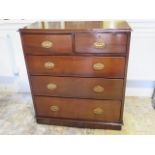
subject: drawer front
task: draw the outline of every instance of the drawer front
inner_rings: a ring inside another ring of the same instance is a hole
[[[67,97],[72,97],[87,98],[106,99],[121,99],[122,97],[123,80],[117,79],[113,79],[93,78],[83,78],[63,77],[59,77],[41,76],[31,76],[32,88],[34,94],[37,95],[43,95]]]
[[[127,39],[127,35],[124,33],[77,33],[75,36],[75,51],[78,53],[101,53],[99,54],[106,53],[125,53],[127,49],[126,50]]]
[[[24,46],[24,50],[26,54],[32,54],[36,55],[38,54],[42,55],[57,54],[68,54],[72,53],[72,36],[70,35],[37,35],[28,35],[24,34],[22,37],[23,44]]]
[[[121,102],[117,100],[99,100],[79,99],[73,99],[49,97],[35,97],[35,102],[37,114],[37,116],[49,117],[64,118],[78,119],[85,120],[90,120],[114,122],[118,122],[119,120],[120,114]]]
[[[66,76],[71,76],[90,77],[103,77],[118,78],[122,78],[124,77],[124,73],[125,67],[124,69],[125,63],[125,58],[123,57],[84,57],[76,56],[78,57],[72,56],[27,56],[27,60],[29,68],[30,74],[33,75],[47,75]]]

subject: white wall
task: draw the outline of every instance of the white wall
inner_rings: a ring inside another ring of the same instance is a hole
[[[13,75],[15,71],[13,65],[14,57],[13,53],[10,53],[10,48],[12,47],[8,46],[8,42],[10,41],[9,39],[9,35],[8,37],[7,33],[3,32],[5,33],[0,33],[0,75],[7,76],[13,76]]]
[[[0,62],[0,92],[6,91],[25,92],[29,92],[30,90],[28,82],[27,74],[24,59],[22,49],[21,42],[19,34],[18,29],[35,21],[31,21],[25,20],[27,21],[21,20],[0,20],[0,57],[1,55]]]
[[[130,22],[129,20],[129,23],[133,29],[133,31],[131,37],[130,57],[128,72],[128,78],[131,80],[155,80],[155,68],[153,71],[153,66],[155,66],[155,21],[138,21],[140,22],[134,21]]]
[[[131,38],[130,56],[129,60],[127,89],[126,94],[128,96],[151,96],[155,85],[155,46],[155,21],[145,21],[132,20],[128,21],[131,26],[133,30]],[[28,81],[22,49],[19,34],[17,30],[22,27],[31,23],[35,21],[21,20],[14,20],[8,21],[0,20],[0,78],[0,91],[9,91],[26,92],[30,92]]]
[[[128,78],[126,94],[128,96],[136,96],[134,95],[141,96],[150,96],[152,95],[153,89],[155,86],[155,21],[140,21],[136,20],[134,21],[128,21],[133,30],[132,32],[131,39],[130,53],[129,60],[128,71],[128,75],[127,80]]]

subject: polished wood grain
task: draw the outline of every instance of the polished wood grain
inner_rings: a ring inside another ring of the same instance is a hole
[[[75,36],[75,51],[78,53],[125,53],[126,51],[127,35],[123,33],[76,33]],[[100,42],[104,44],[104,46],[100,48],[95,47],[94,44],[97,42],[101,43]]]
[[[131,30],[131,29],[126,21],[117,20],[113,21],[115,20],[110,21],[111,20],[107,21],[51,21],[53,22],[47,21],[42,21],[36,22],[30,25],[25,27],[25,28],[20,29],[20,32],[25,33],[32,33],[30,32],[37,33],[57,33],[64,32],[62,33],[75,32],[94,32],[92,31],[101,32],[130,32]]]
[[[123,80],[117,79],[111,80],[113,79],[94,78],[80,78],[64,77],[60,77],[42,76],[32,76],[31,79],[33,87],[32,89],[34,94],[37,95],[56,96],[68,97],[87,98],[106,99],[121,99],[122,97]],[[103,92],[95,92],[94,90],[96,86],[100,86],[104,88]],[[54,84],[54,89],[51,90],[47,88],[48,83],[49,84]],[[55,87],[56,84],[56,89]]]
[[[82,120],[70,119],[59,118],[49,117],[42,117],[36,116],[36,119],[37,123],[43,124],[47,124],[63,126],[74,127],[84,128],[101,129],[106,129],[121,130],[123,124],[121,122],[117,123],[111,122],[98,121],[84,120],[80,119]]]
[[[45,97],[35,97],[35,102],[37,110],[37,115],[40,116],[52,117],[59,118],[70,118],[75,119],[90,120],[94,120],[108,122],[117,122],[119,121],[120,113],[121,102],[118,100],[100,100],[80,99],[71,99],[65,98]],[[95,114],[93,110],[97,108],[99,108],[103,109],[103,113],[101,114]],[[53,106],[58,106],[60,110],[56,111],[52,111],[51,108]]]
[[[44,75],[63,76],[71,76],[90,77],[101,77],[118,78],[122,78],[124,77],[125,65],[125,58],[123,57],[106,57],[88,56],[27,56],[27,60],[29,69],[31,75]],[[102,68],[98,70],[94,68],[94,64],[95,65],[99,63],[104,65],[103,70]],[[53,67],[49,68],[45,65],[50,63],[53,64]]]
[[[123,122],[123,116],[124,110],[125,96],[126,90],[127,78],[128,66],[129,56],[130,48],[130,44],[131,32],[127,32],[129,33],[126,33],[128,37],[127,50],[127,54],[125,58],[126,59],[125,62],[126,62],[125,65],[125,74],[123,88],[123,95],[122,99],[121,114],[120,121]]]
[[[35,111],[36,119],[38,123],[70,126],[94,128],[115,129],[120,129],[123,124],[123,112],[127,74],[131,29],[126,21],[62,21],[48,22],[42,21],[34,23],[19,30],[23,47],[25,60],[29,78],[30,85]],[[94,116],[94,111],[100,115]],[[80,112],[80,116],[74,115]],[[90,110],[92,112],[93,107],[93,113],[89,114]],[[58,102],[58,106],[54,104]],[[96,107],[93,105],[99,105]]]
[[[72,35],[40,35],[42,34],[35,35],[31,34],[33,35],[24,35],[22,36],[24,48],[25,53],[28,54],[37,55],[35,54],[46,55],[57,53],[62,54],[68,54],[72,53]],[[52,43],[52,47],[50,48],[46,48],[42,47],[42,43],[46,41],[48,41]]]

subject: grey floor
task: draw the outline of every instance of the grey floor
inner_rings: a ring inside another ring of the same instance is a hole
[[[155,111],[152,107],[151,102],[151,98],[141,97],[126,97],[125,105],[124,110],[124,125],[121,131],[108,130],[98,129],[90,129],[69,127],[59,126],[49,125],[45,125],[37,124],[34,117],[34,111],[30,94],[26,94],[6,93],[1,93],[0,96],[0,134],[7,134],[20,135],[22,134],[27,135],[36,134],[63,135],[61,134],[68,135],[80,135],[86,135],[90,134],[94,135],[99,134],[103,135],[106,134],[155,134]]]

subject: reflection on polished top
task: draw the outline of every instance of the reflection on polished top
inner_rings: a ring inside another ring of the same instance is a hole
[[[116,20],[118,21],[63,21],[59,22],[55,21],[51,22],[43,21],[34,23],[28,26],[23,29],[21,29],[21,31],[28,30],[50,30],[69,31],[74,31],[91,30],[112,30],[112,31],[117,29],[118,30],[126,31],[130,31],[131,29],[126,21],[120,21]]]

